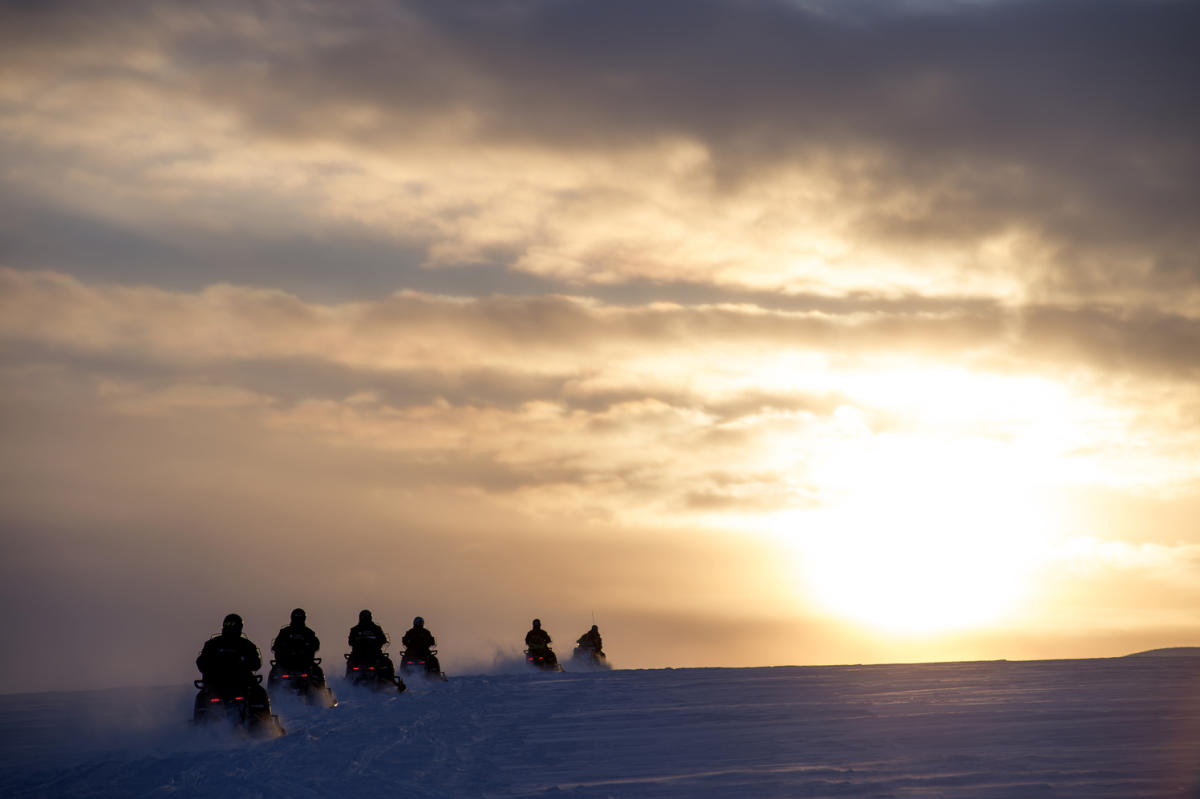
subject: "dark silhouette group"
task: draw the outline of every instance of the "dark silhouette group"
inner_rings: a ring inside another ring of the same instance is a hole
[[[231,613],[224,618],[221,632],[207,640],[195,662],[203,678],[197,682],[196,717],[199,721],[211,705],[233,700],[244,703],[249,719],[259,721],[271,718],[269,695],[256,672],[263,666],[258,647],[243,635],[243,622],[239,614]],[[304,696],[324,693],[332,703],[319,656],[320,639],[307,624],[306,613],[301,607],[291,611],[289,624],[281,628],[271,644],[272,659],[268,685],[272,690],[285,686]],[[385,649],[390,639],[365,608],[347,636],[350,651],[346,656],[346,679],[353,683],[405,690],[405,685]],[[426,626],[424,618],[417,616],[401,640],[404,647],[400,668],[406,673],[416,669],[445,680],[436,656],[436,639]],[[527,660],[535,666],[561,670],[551,646],[551,636],[542,628],[540,619],[534,619],[525,639]],[[576,656],[584,650],[592,657],[603,657],[598,626],[594,626],[577,640]]]

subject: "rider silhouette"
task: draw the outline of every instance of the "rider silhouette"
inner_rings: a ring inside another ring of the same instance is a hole
[[[373,621],[371,611],[363,609],[359,615],[359,623],[351,628],[348,637],[348,642],[351,648],[350,661],[354,663],[369,662],[381,658],[383,648],[388,642],[387,636],[379,625]]]
[[[202,675],[203,689],[196,699],[197,711],[201,708],[207,694],[223,698],[232,698],[236,695],[244,696],[253,715],[261,718],[270,717],[269,699],[255,674],[262,666],[259,648],[242,634],[243,622],[239,614],[231,613],[224,618],[221,633],[207,640],[195,662]]]
[[[418,657],[428,655],[435,644],[435,637],[424,627],[424,619],[419,616],[413,619],[413,627],[404,634],[402,641],[406,651],[406,657]]]
[[[602,639],[597,625],[593,625],[589,631],[584,633],[576,642],[582,649],[588,650],[598,655],[602,655]]]
[[[543,650],[548,648],[552,640],[549,634],[541,628],[541,622],[539,618],[532,621],[532,629],[525,635],[525,642],[530,650]]]
[[[290,624],[280,629],[272,644],[271,650],[275,655],[277,665],[289,669],[303,668],[312,665],[316,654],[320,647],[320,642],[314,631],[306,626],[306,614],[303,609],[297,608],[292,611]]]

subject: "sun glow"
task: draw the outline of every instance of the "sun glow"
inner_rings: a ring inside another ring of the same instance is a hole
[[[1002,444],[983,442],[940,443],[886,435],[877,440],[853,487],[832,507],[816,514],[816,524],[801,546],[803,580],[813,599],[830,614],[893,633],[926,633],[980,626],[1002,620],[1018,610],[1049,534],[1048,516],[1037,497],[1036,485]]]
[[[1037,580],[1074,513],[1061,502],[1061,488],[1077,455],[1081,425],[1099,412],[1071,393],[1069,386],[1047,379],[895,365],[824,375],[840,396],[851,400],[828,415],[799,413],[763,422],[763,447],[755,455],[755,465],[769,475],[780,475],[792,501],[786,509],[735,515],[722,510],[713,522],[764,535],[795,559],[796,599],[811,610],[888,633],[908,636],[1001,625],[1027,612],[1038,595]],[[776,389],[801,390],[800,382],[778,386],[769,377],[806,378],[781,370],[762,381]]]

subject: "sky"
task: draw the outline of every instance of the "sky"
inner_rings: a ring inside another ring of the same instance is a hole
[[[420,613],[438,638],[448,672],[517,649],[536,615],[564,650],[595,621],[619,667],[725,666],[1110,656],[1200,642],[1200,67],[1200,6],[1180,0],[760,0],[364,2],[9,2],[0,3],[0,615],[8,639],[0,660],[0,691],[169,683],[193,678],[195,652],[231,610],[263,649],[294,606],[304,607],[331,663],[363,607],[396,639]]]

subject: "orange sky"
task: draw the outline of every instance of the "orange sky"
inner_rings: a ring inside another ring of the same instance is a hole
[[[59,687],[67,672],[26,657],[51,645],[96,653],[89,686],[190,680],[194,652],[227,611],[240,611],[260,647],[300,604],[333,658],[362,606],[397,639],[416,613],[430,620],[449,672],[482,666],[517,645],[537,615],[564,649],[596,619],[617,666],[759,665],[954,659],[1107,656],[1200,640],[1200,289],[1196,61],[1187,46],[1200,14],[1186,3],[942,3],[690,2],[596,4],[526,1],[509,4],[308,4],[249,11],[240,4],[10,6],[0,12],[0,369],[3,623],[15,642],[0,659],[5,691]]]

